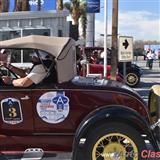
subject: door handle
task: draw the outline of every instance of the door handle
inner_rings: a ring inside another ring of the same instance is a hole
[[[26,96],[19,98],[22,100],[27,100],[31,98],[27,95],[24,95]]]

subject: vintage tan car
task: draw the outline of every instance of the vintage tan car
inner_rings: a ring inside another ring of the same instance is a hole
[[[11,60],[18,54],[24,54],[25,59],[29,60],[29,54],[36,50],[37,54],[40,51],[46,52],[53,57],[53,62],[49,68],[46,78],[39,84],[35,84],[27,88],[19,87],[15,87],[11,85],[5,85],[1,79],[0,94],[0,147],[1,159],[12,159],[21,158],[40,159],[59,152],[72,152],[72,160],[109,160],[113,159],[126,160],[140,160],[150,158],[150,154],[154,152],[154,158],[159,158],[160,156],[158,141],[160,141],[159,129],[160,130],[159,88],[157,92],[157,87],[153,88],[150,95],[149,106],[142,99],[133,89],[119,82],[91,77],[81,77],[76,75],[76,58],[75,41],[69,38],[40,36],[30,36],[3,41],[0,42],[0,49],[6,49],[11,54]],[[15,79],[19,77],[6,68],[7,74]],[[153,150],[148,150],[146,145],[145,140],[149,140],[150,144],[153,146]],[[4,73],[4,66],[1,66],[1,77]],[[50,82],[45,80],[49,78]],[[54,72],[51,71],[54,67]]]

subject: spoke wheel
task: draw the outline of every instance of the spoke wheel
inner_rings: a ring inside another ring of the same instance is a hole
[[[130,125],[123,123],[115,122],[111,122],[109,123],[100,125],[95,128],[94,128],[89,132],[87,137],[86,140],[85,146],[82,153],[84,156],[83,160],[143,160],[141,153],[146,147],[144,140],[141,136],[141,133],[140,133],[134,128]]]
[[[127,85],[131,86],[132,87],[136,86],[139,82],[140,81],[140,77],[137,77],[139,76],[135,73],[128,73],[126,76],[126,81]]]
[[[113,133],[104,136],[99,139],[94,146],[92,153],[92,159],[95,160],[126,160],[127,158],[129,159],[133,157],[133,160],[138,160],[137,156],[134,157],[135,154],[138,153],[138,149],[135,143],[128,137],[122,134],[118,133]]]

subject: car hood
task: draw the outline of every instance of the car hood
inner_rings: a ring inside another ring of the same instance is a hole
[[[91,88],[89,87],[100,89],[112,88],[112,90],[116,89],[117,91],[117,87],[119,89],[124,89],[132,92],[136,92],[133,89],[123,83],[116,81],[112,80],[102,79],[91,77],[86,77],[76,76],[73,80],[72,78],[72,83],[77,86],[83,86],[84,88],[84,85],[87,89],[88,87]]]
[[[90,77],[83,77],[77,76],[73,79],[72,79],[70,85],[69,84],[67,85],[68,89],[70,88],[86,90],[93,90],[97,92],[101,90],[105,90],[106,92],[109,91],[114,91],[118,93],[128,93],[128,95],[131,95],[136,97],[141,101],[142,101],[143,104],[146,105],[146,103],[137,92],[128,86],[123,83],[116,81],[112,80],[102,79]]]

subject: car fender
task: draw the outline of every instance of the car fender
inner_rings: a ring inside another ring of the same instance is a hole
[[[123,122],[127,124],[131,125],[136,129],[144,134],[145,133],[148,137],[151,142],[154,146],[154,147],[158,148],[157,142],[156,141],[154,137],[150,128],[149,121],[149,119],[146,119],[139,114],[139,113],[134,110],[124,106],[111,105],[113,106],[105,106],[97,109],[86,116],[79,126],[76,132],[74,141],[73,146],[74,149],[73,154],[73,160],[76,156],[77,158],[78,150],[79,149],[83,148],[83,144],[80,143],[80,140],[86,138],[88,133],[91,131],[93,131],[94,127],[98,126],[103,123],[107,123],[115,121],[119,122]]]
[[[142,74],[140,70],[135,68],[133,69],[127,69],[126,71],[127,75],[129,73],[134,73],[140,77]]]
[[[135,64],[131,64],[132,67],[129,69],[129,68],[127,69],[135,72],[140,76],[144,73],[143,72],[141,68]]]

